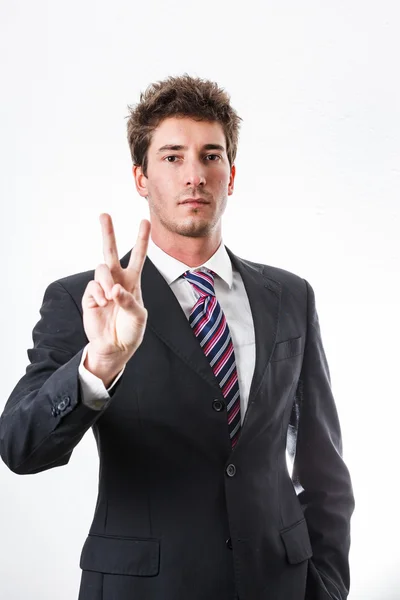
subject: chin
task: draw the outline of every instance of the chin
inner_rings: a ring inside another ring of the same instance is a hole
[[[207,221],[193,223],[187,223],[186,225],[178,226],[175,231],[179,234],[188,237],[204,237],[210,234],[213,229],[212,224]]]

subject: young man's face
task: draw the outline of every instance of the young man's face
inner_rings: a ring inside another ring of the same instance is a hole
[[[143,175],[141,167],[133,167],[137,189],[141,196],[147,197],[151,214],[152,232],[159,239],[162,234],[176,234],[191,237],[204,237],[220,234],[220,220],[227,204],[227,196],[233,193],[235,166],[230,167],[226,149],[226,141],[222,126],[217,122],[196,121],[190,118],[169,117],[163,120],[154,132],[148,151],[148,160],[147,177]],[[182,204],[186,199],[199,199],[207,203],[199,205]]]

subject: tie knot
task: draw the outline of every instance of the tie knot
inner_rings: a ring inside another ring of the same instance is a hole
[[[214,278],[215,274],[212,270],[204,268],[199,269],[194,271],[186,271],[182,276],[190,282],[194,287],[197,292],[202,296],[206,296],[208,295],[215,296],[214,283]]]

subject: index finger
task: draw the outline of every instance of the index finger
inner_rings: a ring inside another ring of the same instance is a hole
[[[112,219],[110,215],[106,213],[102,213],[100,216],[100,221],[102,230],[103,246],[103,252],[105,263],[111,268],[116,266],[120,264],[119,261],[116,241],[114,229]]]
[[[129,263],[127,267],[130,273],[134,275],[136,280],[139,280],[144,263],[146,258],[149,239],[150,235],[151,225],[150,221],[143,219],[140,224],[137,241],[131,252]],[[136,285],[138,281],[134,281],[134,285]]]

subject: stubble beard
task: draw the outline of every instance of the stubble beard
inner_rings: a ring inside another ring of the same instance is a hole
[[[205,217],[200,217],[196,214],[203,209],[194,207],[189,209],[190,213],[185,217],[175,220],[164,213],[157,204],[153,203],[151,199],[147,197],[150,211],[154,214],[164,229],[172,233],[193,238],[208,237],[215,229],[218,225],[226,207],[227,197],[221,199],[221,205],[217,214],[213,214],[209,218]],[[185,209],[176,205],[176,211]],[[194,213],[193,217],[190,215]]]

